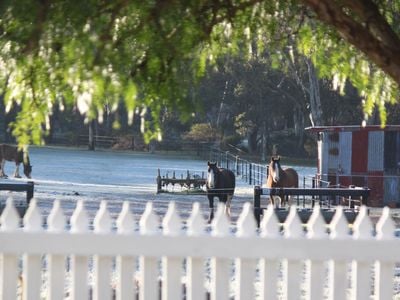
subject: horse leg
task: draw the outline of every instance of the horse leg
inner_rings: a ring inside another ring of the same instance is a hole
[[[281,203],[281,207],[283,207],[283,209],[286,205],[286,198],[284,194],[282,193],[281,192],[279,196]]]
[[[19,167],[20,163],[16,163],[16,168],[14,173],[14,177],[17,178],[21,178],[21,176],[19,174]]]
[[[288,196],[287,199],[287,201],[286,201],[289,207],[290,205],[291,207],[293,196]]]
[[[274,206],[272,207],[279,208],[281,206],[282,202],[281,198],[278,196],[270,196],[270,200],[272,205]]]
[[[5,163],[5,159],[2,159],[1,162],[1,166],[0,164],[1,169],[0,170],[0,177],[2,178],[6,178],[9,177],[5,174],[4,169]]]
[[[225,212],[228,217],[229,219],[231,215],[231,201],[233,197],[233,195],[227,195],[226,197],[225,208]]]
[[[270,202],[271,205],[272,203],[272,206],[275,206],[274,196],[269,195],[271,196],[269,196]]]
[[[209,214],[208,223],[211,223],[214,217],[214,196],[208,195],[209,203],[209,210],[210,208]]]

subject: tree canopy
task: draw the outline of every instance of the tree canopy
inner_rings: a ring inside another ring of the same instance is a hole
[[[372,113],[375,107],[379,108],[382,124],[386,121],[385,104],[399,102],[400,69],[400,1],[378,0],[278,0],[274,1],[240,0],[221,1],[201,0],[134,1],[120,0],[111,1],[93,0],[84,1],[70,0],[3,0],[0,4],[0,92],[3,96],[6,112],[18,105],[19,111],[12,129],[20,144],[41,143],[50,123],[49,119],[55,107],[61,110],[67,106],[75,106],[88,120],[97,118],[101,122],[105,108],[116,111],[120,102],[124,102],[131,123],[135,115],[141,117],[147,140],[160,136],[159,116],[163,109],[178,109],[188,118],[197,108],[198,103],[190,95],[199,80],[205,73],[207,66],[215,64],[222,55],[240,55],[244,58],[267,52],[273,66],[287,69],[281,62],[300,54],[308,57],[315,66],[318,76],[332,79],[334,88],[343,93],[347,81],[357,88],[363,99],[366,116]],[[143,119],[149,113],[152,119]]]

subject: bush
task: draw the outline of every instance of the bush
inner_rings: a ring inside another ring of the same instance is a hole
[[[189,140],[199,142],[212,142],[218,139],[218,134],[217,130],[207,123],[199,123],[192,125],[192,126],[189,132],[183,135],[183,139],[185,140]]]

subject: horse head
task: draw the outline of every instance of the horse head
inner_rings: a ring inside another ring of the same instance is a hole
[[[24,165],[24,169],[23,171],[26,177],[30,179],[31,178],[32,166],[29,164],[24,164],[23,167]]]
[[[208,166],[207,183],[207,187],[210,188],[215,188],[217,180],[217,174],[218,170],[217,163],[215,162],[208,162]]]
[[[273,181],[276,183],[278,183],[280,179],[280,172],[281,168],[280,163],[280,158],[279,156],[277,157],[271,157],[271,160],[269,166],[269,172],[272,177]]]

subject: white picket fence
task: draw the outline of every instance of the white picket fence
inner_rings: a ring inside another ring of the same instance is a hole
[[[224,207],[220,205],[210,229],[206,224],[198,203],[194,204],[190,218],[183,223],[173,202],[160,224],[150,201],[138,223],[130,212],[129,203],[125,202],[115,224],[108,211],[106,202],[102,202],[91,226],[84,203],[79,202],[68,224],[59,202],[55,201],[45,227],[36,200],[32,200],[23,220],[23,226],[11,199],[8,200],[0,219],[0,287],[1,299],[80,299],[136,299],[136,294],[141,299],[206,299],[206,292],[213,300],[236,299],[371,299],[393,299],[393,292],[395,263],[400,261],[400,240],[394,236],[395,225],[390,216],[390,210],[385,208],[375,230],[364,206],[360,211],[350,233],[342,208],[338,207],[328,227],[317,206],[305,228],[298,217],[296,207],[292,206],[284,224],[279,224],[271,206],[265,211],[261,225],[257,229],[251,205],[246,203],[236,225],[232,226],[224,214]]]

